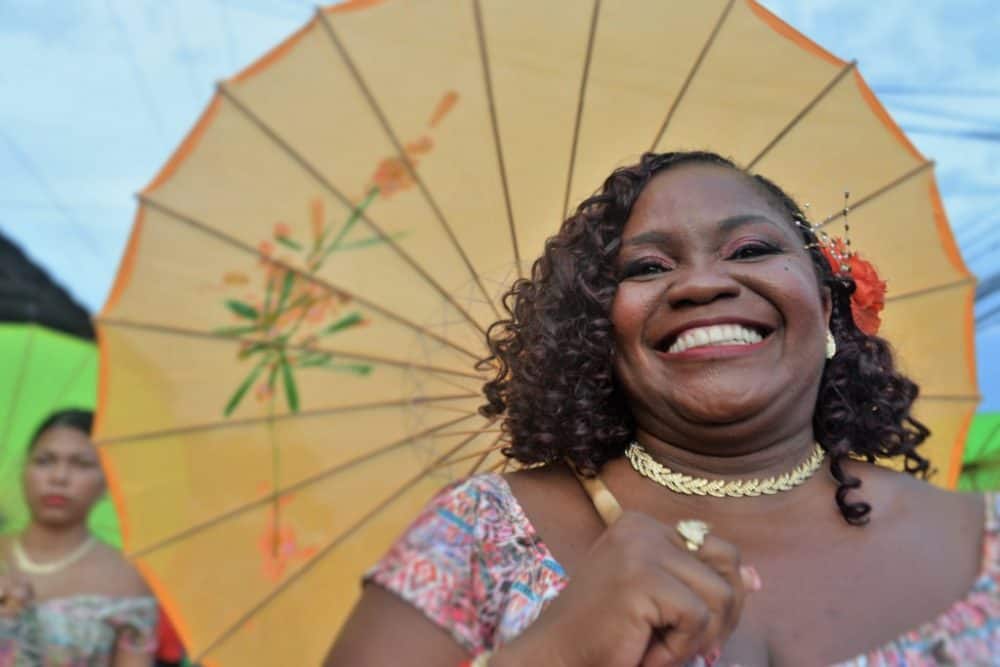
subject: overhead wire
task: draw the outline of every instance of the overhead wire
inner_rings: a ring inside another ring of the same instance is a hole
[[[987,219],[987,225],[980,225],[981,231],[971,239],[967,236],[959,240],[960,246],[963,250],[963,256],[970,262],[978,260],[984,254],[981,249],[995,249],[1000,247],[1000,238],[997,233],[1000,233],[1000,217],[995,216]]]
[[[238,65],[237,56],[238,49],[235,35],[229,13],[228,0],[215,0],[219,10],[220,21],[225,41],[230,70],[235,72]]]
[[[89,227],[82,223],[62,200],[44,174],[26,151],[22,149],[18,143],[0,127],[0,138],[7,146],[10,153],[26,174],[30,176],[47,198],[51,208],[58,212],[69,224],[70,231],[83,241],[83,243],[92,253],[95,259],[102,263],[105,259],[105,254],[101,245],[93,235]]]
[[[179,47],[179,55],[174,59],[179,61],[183,64],[194,101],[200,103],[202,99],[199,83],[199,77],[193,61],[194,53],[186,39],[181,25],[180,8],[180,3],[171,3],[169,10],[171,16],[169,20],[174,39]]]
[[[1000,143],[1000,130],[960,129],[943,128],[928,126],[912,125],[902,124],[902,129],[908,133],[913,134],[923,134],[953,138],[994,143]]]
[[[283,5],[277,5],[273,3],[262,3],[257,0],[241,0],[236,8],[240,11],[245,11],[262,16],[286,20],[297,21],[304,17],[301,13],[292,11],[291,5],[286,11]],[[310,11],[314,11],[315,7],[310,5]]]
[[[130,64],[133,80],[137,90],[155,127],[162,138],[164,134],[165,125],[154,100],[152,90],[149,86],[143,71],[139,63],[133,46],[128,36],[128,32],[120,15],[112,0],[106,0],[106,5],[110,18],[118,33],[125,54]]]
[[[880,96],[922,96],[945,97],[1000,97],[1000,90],[984,88],[960,88],[938,87],[925,87],[901,84],[878,84],[872,86],[873,92]]]
[[[981,116],[960,112],[945,108],[943,109],[925,105],[894,101],[889,105],[894,112],[900,111],[933,117],[936,119],[941,119],[952,120],[960,122],[969,122],[977,124],[981,126],[995,124],[996,127],[1000,127],[1000,118],[985,118]]]

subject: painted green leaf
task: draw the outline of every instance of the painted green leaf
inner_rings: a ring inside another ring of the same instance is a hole
[[[282,245],[291,249],[299,251],[302,250],[302,245],[299,243],[287,237],[281,236],[276,237],[277,242]]]
[[[215,329],[211,332],[213,335],[229,337],[238,337],[246,334],[255,332],[260,329],[260,325],[247,325],[249,326],[229,327],[224,327]]]
[[[332,334],[359,324],[364,320],[359,312],[353,312],[344,316],[321,331],[321,335],[327,335]]]
[[[332,353],[327,352],[323,353],[313,352],[309,352],[302,356],[296,366],[303,367],[312,367],[326,364],[333,359]]]
[[[345,372],[361,376],[368,376],[374,369],[372,365],[366,364],[335,363],[330,359],[305,362],[300,361],[298,366],[302,368],[317,368],[337,372]]]
[[[240,351],[238,355],[239,359],[245,359],[258,353],[259,352],[271,349],[274,346],[268,342],[255,342]]]
[[[278,312],[281,312],[286,303],[293,287],[296,278],[295,273],[291,271],[287,271],[284,277],[277,307]]]
[[[379,188],[375,187],[369,193],[363,201],[355,208],[334,239],[331,243],[321,254],[317,260],[320,265],[330,254],[338,249],[341,243],[351,229],[362,216],[367,207],[372,203],[379,192]]]
[[[293,412],[297,412],[299,408],[299,401],[298,392],[292,369],[286,358],[283,355],[280,363],[281,367],[286,398],[289,409]]]
[[[224,416],[228,417],[238,406],[249,389],[253,384],[264,368],[264,364],[262,363],[256,366],[248,375],[239,386],[227,403],[224,410]]]
[[[225,302],[226,306],[233,312],[243,318],[255,320],[259,318],[259,313],[257,309],[250,305],[242,301],[231,299]]]
[[[363,248],[381,244],[386,242],[386,238],[382,237],[371,237],[361,240],[343,244],[336,248],[335,251],[343,251]],[[387,235],[389,239],[396,241],[408,235],[404,232],[398,232],[393,234]]]
[[[274,289],[274,281],[273,277],[269,277],[267,281],[264,305],[264,312],[266,316],[270,312],[270,308]]]
[[[361,376],[365,376],[370,375],[373,370],[373,366],[368,364],[332,364],[325,367],[331,370],[342,372],[346,372]]]

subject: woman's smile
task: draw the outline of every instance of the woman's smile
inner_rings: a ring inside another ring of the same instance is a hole
[[[774,330],[763,324],[736,318],[722,318],[712,320],[700,320],[687,323],[669,333],[655,347],[659,353],[672,359],[699,359],[752,353],[761,347]]]

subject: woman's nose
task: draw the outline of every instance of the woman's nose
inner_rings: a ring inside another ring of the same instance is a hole
[[[718,299],[733,298],[739,295],[741,285],[727,273],[714,264],[701,265],[678,269],[674,271],[673,279],[667,289],[666,298],[672,308],[681,308],[710,304]]]
[[[67,463],[58,463],[52,467],[50,471],[50,481],[60,483],[66,482],[70,476],[70,465]]]

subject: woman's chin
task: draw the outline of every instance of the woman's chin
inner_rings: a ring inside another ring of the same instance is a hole
[[[48,507],[39,507],[32,510],[32,517],[38,523],[54,528],[66,527],[74,525],[86,520],[86,515],[82,515],[74,508],[62,507],[58,508]]]
[[[755,417],[765,412],[773,402],[763,397],[759,386],[749,388],[745,391],[738,391],[731,386],[724,388],[717,388],[699,391],[693,390],[682,396],[673,396],[674,411],[678,416],[692,424],[715,427],[740,424],[753,421]]]

